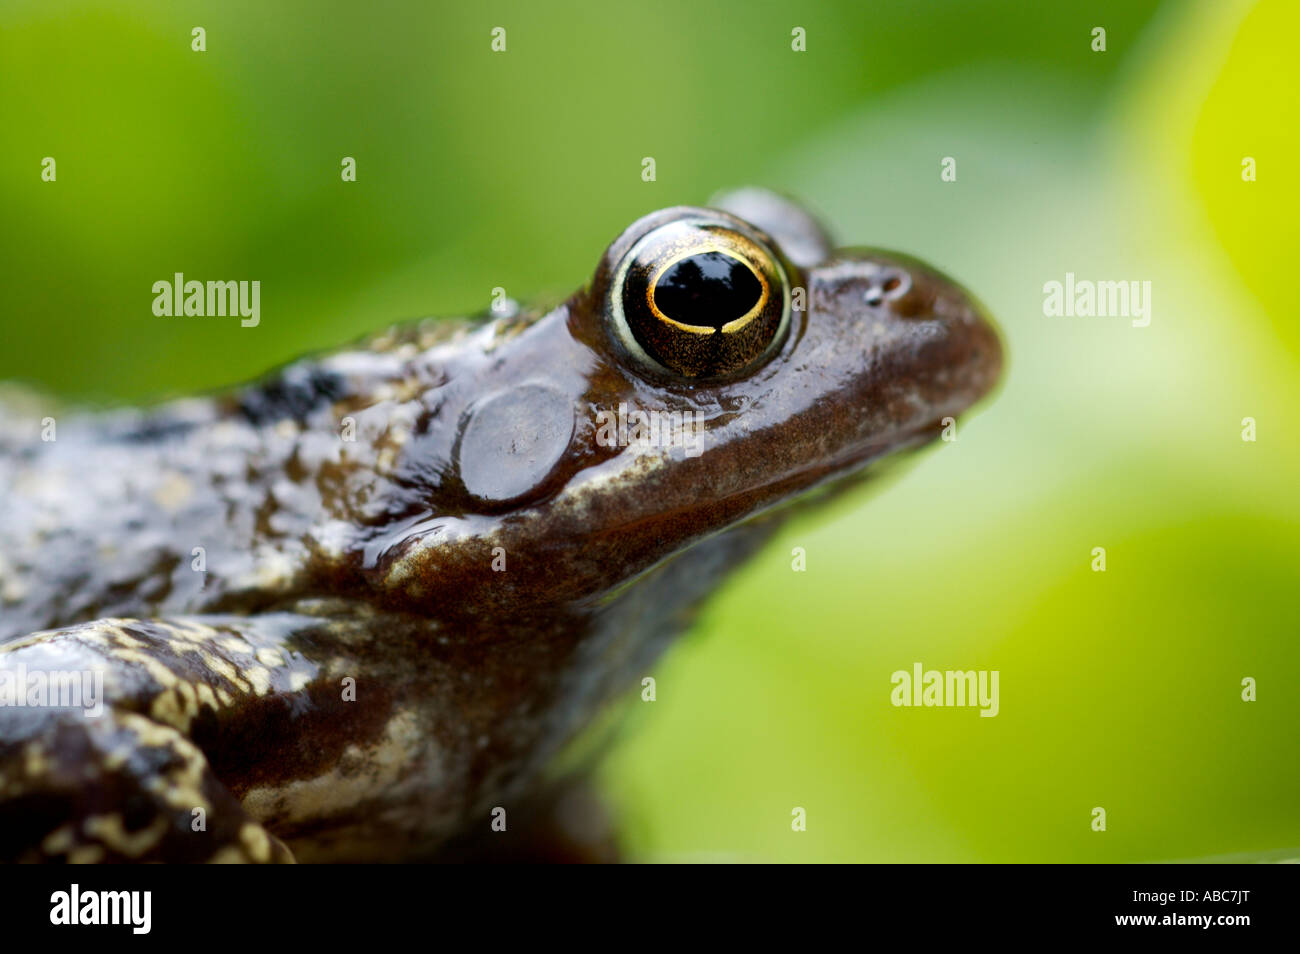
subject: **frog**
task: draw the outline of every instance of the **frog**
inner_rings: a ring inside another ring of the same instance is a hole
[[[9,402],[0,431],[0,859],[12,862],[284,862],[619,859],[618,834],[589,782],[597,758],[570,755],[644,679],[711,597],[791,519],[911,458],[996,387],[1004,361],[1000,334],[983,304],[954,280],[916,258],[871,247],[836,248],[820,221],[790,197],[752,186],[641,216],[606,248],[591,279],[569,298],[527,307],[508,302],[473,318],[404,321],[338,350],[298,359],[245,386],[153,404],[52,414],[40,398]]]

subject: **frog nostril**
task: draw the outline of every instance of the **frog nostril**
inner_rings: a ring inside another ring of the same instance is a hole
[[[883,290],[890,299],[895,300],[906,295],[911,288],[911,277],[905,273],[891,272],[883,284]]]
[[[863,294],[864,300],[869,307],[880,307],[886,300],[895,301],[903,297],[911,290],[912,284],[910,276],[906,273],[890,269],[884,269],[872,278]]]

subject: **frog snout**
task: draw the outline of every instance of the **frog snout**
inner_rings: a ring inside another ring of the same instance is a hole
[[[870,359],[862,366],[855,390],[867,404],[879,404],[890,390],[906,392],[905,404],[933,413],[933,420],[962,411],[992,389],[1001,374],[1004,350],[996,327],[982,304],[956,281],[910,256],[870,249],[846,249],[808,274],[817,312],[809,317],[810,330],[816,333],[821,324],[846,353],[866,353]]]

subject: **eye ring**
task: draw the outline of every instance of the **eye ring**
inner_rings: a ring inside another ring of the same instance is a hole
[[[659,305],[657,292],[665,275],[676,266],[698,256],[720,256],[732,259],[745,267],[752,267],[746,262],[723,248],[707,244],[680,252],[658,267],[649,280],[650,293],[647,302],[653,315],[658,319],[689,333],[703,333],[699,329],[708,328],[711,333],[715,327],[684,322],[663,313]],[[758,279],[761,288],[759,296],[745,313],[716,327],[721,333],[736,333],[759,314],[771,295],[770,285],[761,273],[753,273]]]
[[[790,319],[790,284],[785,265],[760,236],[745,230],[738,219],[691,216],[662,224],[641,237],[619,261],[609,288],[608,310],[615,335],[625,352],[637,363],[655,373],[689,379],[709,379],[733,376],[758,365],[781,345]]]

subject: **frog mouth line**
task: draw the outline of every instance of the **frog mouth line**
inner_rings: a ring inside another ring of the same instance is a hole
[[[774,507],[790,506],[797,507],[822,502],[826,494],[837,494],[880,475],[879,471],[900,467],[911,461],[915,454],[939,438],[941,431],[937,422],[905,432],[902,436],[869,444],[839,456],[824,464],[801,472],[797,475],[765,486],[778,492],[790,494],[790,499],[779,501]]]

